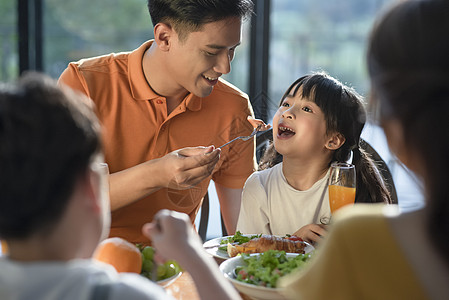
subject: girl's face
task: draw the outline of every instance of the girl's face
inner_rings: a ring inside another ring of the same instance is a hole
[[[273,131],[274,145],[276,150],[285,157],[290,158],[297,158],[306,159],[315,157],[316,155],[325,151],[328,140],[325,117],[322,111],[314,102],[302,97],[301,89],[295,95],[289,94],[283,101],[273,119]]]

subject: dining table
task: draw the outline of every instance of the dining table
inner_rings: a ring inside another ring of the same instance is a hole
[[[180,300],[184,299],[187,300],[199,300],[200,298],[192,278],[187,272],[183,272],[183,274],[174,282],[165,288],[166,292],[174,298]]]
[[[175,281],[170,285],[165,288],[166,292],[174,298],[178,300],[197,300],[201,299],[199,295],[194,282],[192,278],[188,272],[183,272],[183,274]],[[251,300],[251,298],[244,294],[239,293],[243,300]],[[221,262],[220,260],[214,258],[217,263],[217,268]],[[224,277],[223,275],[223,280],[229,280]]]

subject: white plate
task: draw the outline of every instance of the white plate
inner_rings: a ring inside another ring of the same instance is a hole
[[[227,236],[215,238],[205,242],[202,247],[205,247],[206,252],[217,258],[225,260],[230,258],[226,251],[219,250],[219,247],[224,246],[226,246],[226,244],[222,244],[222,246],[220,243],[222,240],[227,239],[233,237],[233,235],[231,236]],[[249,237],[254,236],[257,234],[241,234],[244,236]]]
[[[241,256],[237,256],[227,260],[220,264],[219,268],[224,275],[235,287],[238,291],[248,296],[252,299],[259,300],[285,300],[283,289],[279,288],[271,288],[259,286],[254,285],[239,281],[235,279],[234,271],[236,267],[240,266],[244,264]],[[287,257],[293,257],[299,254],[293,253],[287,253]],[[258,253],[250,255],[259,255]]]
[[[227,239],[232,237],[234,236],[226,236],[224,237],[219,237],[208,241],[203,244],[203,248],[204,246],[206,251],[207,252],[213,256],[220,259],[225,260],[230,258],[227,252],[227,251],[218,250],[220,246],[224,246],[227,244],[220,245],[220,243],[223,239]],[[306,243],[305,252],[305,253],[309,253],[315,249],[312,245],[306,242],[304,243]],[[258,234],[243,234],[241,235],[249,237],[254,236]]]

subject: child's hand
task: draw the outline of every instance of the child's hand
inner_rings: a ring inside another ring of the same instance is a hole
[[[323,237],[327,234],[327,226],[329,225],[317,224],[310,224],[304,226],[292,234],[301,238],[305,241],[310,243],[313,244],[320,242]]]
[[[252,116],[248,116],[247,119],[251,124],[254,128],[256,128],[260,125],[261,125],[258,131],[265,131],[271,128],[271,125],[269,124],[265,124],[263,120],[253,118]]]
[[[189,258],[190,253],[202,248],[202,243],[198,235],[193,228],[189,218],[186,214],[163,209],[156,214],[152,223],[145,224],[142,229],[143,234],[152,240],[152,244],[155,248],[159,256],[163,258],[163,260],[173,259],[177,261],[182,265],[185,260]]]

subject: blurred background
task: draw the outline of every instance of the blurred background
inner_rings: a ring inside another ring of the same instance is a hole
[[[308,72],[324,70],[344,83],[353,87],[365,97],[370,93],[365,61],[366,42],[376,17],[392,0],[255,0],[255,15],[244,24],[242,43],[237,49],[231,73],[223,77],[250,95],[256,116],[270,123],[283,93],[294,80]],[[152,25],[146,6],[146,0],[83,0],[71,1],[49,0],[0,0],[0,82],[13,80],[26,70],[42,71],[54,78],[58,78],[69,62],[88,57],[117,52],[133,50],[152,37]],[[369,123],[361,136],[371,144],[388,164],[396,185],[400,207],[407,211],[423,206],[423,200],[420,183],[389,152],[382,130]],[[222,236],[218,202],[212,182],[210,189],[210,213],[207,239]]]

